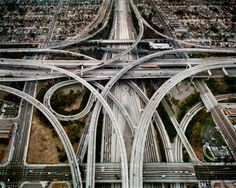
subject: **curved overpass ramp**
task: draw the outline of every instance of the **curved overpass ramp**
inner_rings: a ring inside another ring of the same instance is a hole
[[[169,90],[181,81],[190,76],[199,72],[206,71],[206,70],[219,68],[226,67],[236,67],[236,63],[213,63],[205,65],[201,65],[191,68],[190,68],[175,76],[171,78],[160,87],[154,94],[145,108],[141,117],[138,128],[134,143],[132,150],[131,164],[133,163],[131,170],[130,176],[131,180],[131,187],[143,187],[142,176],[142,169],[144,146],[146,138],[147,131],[153,115],[155,111],[155,110],[163,98]],[[139,139],[142,138],[144,139]]]
[[[55,129],[61,140],[66,152],[68,158],[73,180],[73,187],[78,188],[82,187],[82,181],[80,172],[76,157],[72,146],[70,141],[66,133],[60,123],[50,111],[41,103],[37,100],[31,96],[19,90],[6,86],[0,85],[0,90],[14,94],[24,99],[29,102],[42,112],[45,116],[50,122]]]

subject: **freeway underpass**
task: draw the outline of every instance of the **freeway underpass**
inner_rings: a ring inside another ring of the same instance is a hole
[[[194,183],[200,180],[236,180],[236,164],[212,163],[203,164],[183,163],[144,163],[143,176],[143,181],[146,183],[159,183],[164,182],[168,183],[175,182],[190,182]],[[72,178],[70,172],[70,168],[68,165],[54,166],[34,165],[26,167],[16,168],[12,164],[12,168],[0,167],[0,178],[3,182],[7,182],[9,178],[14,185],[14,182],[35,181],[41,180],[42,181],[67,181],[72,182]],[[95,183],[121,183],[121,167],[120,163],[96,163],[95,172]],[[83,183],[86,179],[86,164],[81,165],[81,172]]]

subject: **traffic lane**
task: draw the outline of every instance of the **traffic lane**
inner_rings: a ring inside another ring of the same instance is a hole
[[[194,168],[196,174],[196,178],[200,180],[216,180],[214,179],[221,180],[236,180],[236,165],[226,165],[223,164],[219,165],[195,165]]]

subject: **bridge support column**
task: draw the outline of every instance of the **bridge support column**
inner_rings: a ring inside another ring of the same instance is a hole
[[[84,68],[82,64],[81,66],[81,78],[83,75],[83,68]],[[82,83],[82,90],[84,90],[84,85]]]
[[[223,66],[222,70],[226,76],[229,76],[229,74]]]
[[[193,83],[194,76],[195,74],[191,77],[191,82]]]
[[[192,68],[192,65],[187,62],[186,69],[188,68]]]
[[[208,76],[207,80],[209,80],[212,74],[210,70],[208,70]]]
[[[83,65],[81,65],[81,76],[83,76]]]
[[[54,68],[54,63],[53,66],[51,68],[51,75],[52,75]]]

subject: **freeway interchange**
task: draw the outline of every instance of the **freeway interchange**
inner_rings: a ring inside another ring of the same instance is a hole
[[[236,54],[236,49],[226,49],[202,48],[202,46],[190,44],[196,48],[178,48],[171,50],[159,51],[143,57],[133,56],[131,52],[141,40],[144,32],[144,25],[151,27],[141,16],[132,0],[128,1],[122,0],[113,2],[116,8],[113,26],[114,31],[110,36],[110,41],[116,41],[113,45],[117,45],[117,40],[122,42],[117,47],[122,50],[117,55],[106,53],[106,58],[101,61],[86,55],[56,48],[68,46],[90,38],[83,33],[63,43],[48,45],[44,48],[37,48],[33,49],[27,48],[12,48],[0,49],[0,53],[29,52],[33,54],[53,53],[78,57],[83,57],[88,60],[59,60],[31,60],[25,59],[17,60],[5,58],[1,58],[0,82],[26,81],[25,90],[21,91],[0,84],[0,90],[14,94],[22,98],[24,107],[21,111],[17,131],[26,138],[29,133],[29,125],[32,121],[28,118],[32,116],[33,106],[41,111],[51,123],[59,136],[67,155],[69,165],[56,165],[52,166],[42,165],[36,166],[23,163],[26,150],[27,140],[22,137],[15,137],[13,155],[8,163],[0,166],[0,179],[9,187],[18,187],[23,181],[69,181],[74,188],[82,187],[84,182],[86,188],[96,187],[96,183],[118,183],[118,187],[131,188],[141,187],[154,183],[170,183],[171,187],[180,187],[187,183],[198,183],[203,180],[236,180],[236,164],[225,165],[221,163],[205,163],[199,160],[185,135],[185,131],[190,121],[202,105],[193,108],[190,116],[186,115],[179,124],[164,98],[171,89],[185,79],[192,77],[199,78],[222,77],[226,74],[236,77],[236,61],[234,56],[225,58],[199,59],[154,59],[164,55],[180,53],[223,53],[229,56]],[[79,82],[91,92],[90,97],[84,110],[78,114],[71,116],[64,116],[54,111],[51,106],[50,98],[57,89]],[[196,85],[200,92],[205,106],[212,114],[214,120],[219,124],[232,152],[236,157],[236,132],[222,112],[218,107],[218,103],[212,94],[208,96],[209,91],[202,83],[197,81]],[[87,162],[82,164],[80,157],[76,155],[69,139],[60,122],[79,119],[87,114],[92,110],[91,118],[87,125],[87,131],[79,146],[77,151],[87,150]],[[111,142],[111,150],[108,158],[101,154],[103,163],[96,163],[95,157],[96,151],[96,135],[99,115],[102,109],[109,119],[109,124],[113,131],[111,138],[104,133],[102,152],[108,152],[107,142]],[[58,83],[48,90],[42,104],[35,98],[36,80],[46,80],[63,77],[69,77],[74,79]],[[142,80],[152,78],[169,78],[155,92],[149,100],[144,91],[131,80],[138,79]],[[178,137],[175,141],[175,145],[171,144],[163,122],[156,110],[161,101],[162,102],[177,132]],[[134,98],[126,96],[126,100],[136,100],[136,105],[142,106],[142,113],[134,111],[132,115],[126,107],[119,101],[122,92],[126,93],[132,90]],[[157,144],[153,138],[155,133],[153,122],[157,125],[160,133],[167,162],[162,163],[157,150]],[[128,25],[132,24],[127,14],[132,9],[138,21],[139,30],[136,34],[128,29]],[[127,142],[124,136],[125,132],[121,124],[123,120],[127,123],[130,136],[133,140],[131,146],[127,149]],[[182,162],[182,149],[184,145],[191,160],[191,164]],[[112,3],[105,0],[101,10],[106,9],[109,13]],[[131,45],[123,44],[122,40],[131,40]],[[104,80],[108,80],[105,86],[98,83]],[[150,66],[155,68],[141,67],[144,63]],[[95,18],[100,21],[105,13]],[[172,38],[157,32],[160,35],[173,40]],[[111,106],[107,98],[113,102]],[[19,148],[16,143],[21,143]],[[111,91],[116,87],[115,92]],[[31,175],[32,170],[35,174]],[[178,40],[174,42],[182,42]]]

